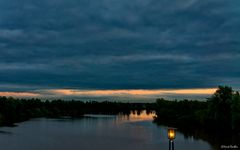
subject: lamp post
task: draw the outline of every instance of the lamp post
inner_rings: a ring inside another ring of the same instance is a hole
[[[176,134],[176,128],[168,128],[168,132],[169,146],[169,150],[174,150],[174,141]]]

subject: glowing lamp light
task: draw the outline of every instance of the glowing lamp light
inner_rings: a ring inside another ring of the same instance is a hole
[[[168,128],[168,139],[170,140],[174,140],[176,135],[176,128]]]

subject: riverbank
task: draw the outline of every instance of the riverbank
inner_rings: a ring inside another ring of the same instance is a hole
[[[71,100],[73,101],[54,100],[50,101],[46,100],[45,101],[38,99],[17,99],[10,97],[0,97],[0,126],[10,126],[14,125],[14,123],[28,120],[32,118],[46,117],[47,118],[59,118],[63,116],[67,116],[69,117],[76,118],[83,117],[84,114],[110,114],[115,115],[120,113],[123,114],[130,114],[131,111],[137,111],[138,114],[140,111],[145,110],[148,112],[155,110],[155,103],[132,103],[110,102],[106,101],[102,102],[91,101],[89,102],[77,101]]]
[[[189,130],[204,130],[207,132],[216,133],[220,132],[226,134],[240,134],[240,99],[239,92],[233,91],[231,87],[223,86],[219,86],[216,92],[206,101],[194,101],[190,100],[176,101],[178,100],[172,101],[162,99],[158,99],[156,103],[156,117],[154,121],[159,124],[177,127],[178,128],[184,130],[187,128]]]

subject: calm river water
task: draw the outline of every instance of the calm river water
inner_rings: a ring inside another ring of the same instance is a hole
[[[81,119],[50,119],[42,118],[36,119],[16,124],[19,126],[13,127],[0,127],[0,145],[2,150],[168,150],[167,128],[162,126],[158,126],[152,122],[152,115],[147,115],[145,112],[140,115],[132,114],[129,117],[120,115],[118,116],[96,115],[88,115]],[[200,139],[197,140],[191,137],[186,138],[183,134],[177,132],[177,136],[175,140],[175,150],[211,150],[213,149],[210,144]]]

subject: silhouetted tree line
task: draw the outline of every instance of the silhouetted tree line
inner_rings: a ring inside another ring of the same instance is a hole
[[[102,102],[90,101],[91,102],[73,101],[75,100],[70,101],[56,100],[48,101],[50,100],[43,101],[39,99],[17,99],[10,97],[0,97],[0,125],[12,125],[16,122],[19,122],[27,120],[31,118],[42,117],[47,117],[56,118],[64,116],[75,117],[81,117],[85,114],[90,114],[88,113],[97,114],[119,114],[119,113],[128,115],[131,111],[135,111],[139,112],[143,110],[147,110],[147,112],[154,110],[155,104],[153,103],[132,103],[110,102],[106,101]]]
[[[200,101],[186,100],[180,101],[174,100],[176,101],[170,101],[162,99],[157,99],[156,104],[156,115],[155,122],[166,125],[170,126],[174,126],[181,129],[202,129],[215,132],[220,132],[218,131],[224,132],[224,131],[233,133],[240,132],[240,97],[239,92],[235,92],[231,87],[225,86],[219,86],[215,93],[209,98],[205,101]]]

